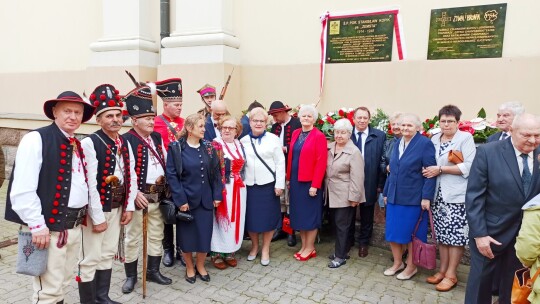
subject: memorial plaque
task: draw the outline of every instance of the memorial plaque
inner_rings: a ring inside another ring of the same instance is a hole
[[[502,57],[506,11],[507,3],[498,4],[455,8],[435,9],[431,11],[431,16],[427,59],[454,59],[477,58],[489,58]]]
[[[360,16],[333,18],[329,20],[327,35],[326,58],[326,63],[343,63],[362,62],[391,61],[392,57],[392,51],[394,24],[395,14],[378,14],[380,15]]]

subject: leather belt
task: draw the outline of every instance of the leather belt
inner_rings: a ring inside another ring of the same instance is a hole
[[[72,229],[82,224],[87,212],[87,210],[86,205],[85,207],[79,208],[67,208],[67,212],[65,222],[65,229]]]
[[[142,192],[146,194],[153,194],[155,193],[160,194],[164,192],[165,192],[166,188],[165,189],[165,184],[146,184],[143,186],[143,190]]]

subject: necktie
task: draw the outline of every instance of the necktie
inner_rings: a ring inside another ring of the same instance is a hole
[[[522,153],[520,156],[522,157],[523,163],[522,182],[524,190],[526,196],[529,192],[531,181],[532,176],[530,171],[529,168],[527,158],[528,160],[528,154]]]
[[[362,134],[363,134],[362,132],[358,132],[357,135],[357,145],[361,153],[362,151],[363,153],[362,148]]]
[[[508,138],[508,133],[504,132],[503,131],[501,138],[501,140],[506,140],[504,139]]]

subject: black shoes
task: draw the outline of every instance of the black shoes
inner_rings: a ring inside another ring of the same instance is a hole
[[[332,254],[327,257],[331,260],[337,259],[336,258],[335,253]],[[350,255],[348,253],[345,258],[346,260],[350,259]]]
[[[95,304],[96,302],[96,289],[95,280],[93,280],[89,282],[78,282],[78,286],[80,298],[80,303],[83,304]]]
[[[148,265],[147,269],[146,276],[147,281],[156,283],[162,285],[170,285],[172,282],[172,280],[162,275],[159,270],[160,260],[161,262],[161,256],[148,256]]]
[[[196,272],[196,275],[200,277],[199,278],[203,281],[208,282],[210,281],[210,277],[208,273],[205,275],[200,274],[197,270]]]
[[[166,249],[164,249],[163,258],[163,265],[166,267],[172,267],[174,263],[174,249],[170,248]]]
[[[275,228],[274,234],[273,234],[271,242],[274,242],[278,240],[283,239],[287,237],[287,233],[283,232],[280,228],[276,229]]]
[[[343,265],[346,264],[346,260],[345,259],[341,259],[336,257],[337,258],[335,258],[329,262],[328,267],[331,268],[338,268]]]
[[[190,278],[187,274],[187,269],[186,272],[185,279],[188,283],[193,284],[196,282],[196,275],[195,275],[191,277]]]
[[[180,261],[181,265],[185,267],[186,265],[186,263],[182,253],[182,251],[178,246],[177,248],[176,259]]]
[[[296,236],[294,232],[293,234],[287,236],[287,244],[289,247],[293,247],[296,246],[297,242]]]
[[[125,294],[131,293],[134,289],[134,287],[137,281],[137,265],[138,261],[136,260],[133,262],[124,264],[126,276],[126,278],[125,282],[122,287],[122,292]]]

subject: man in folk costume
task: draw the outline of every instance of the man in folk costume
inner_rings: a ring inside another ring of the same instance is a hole
[[[165,150],[168,149],[169,143],[177,140],[184,125],[184,119],[180,117],[182,109],[182,82],[180,78],[173,78],[156,82],[156,91],[163,101],[163,114],[154,117],[155,122],[154,131],[161,134]],[[170,224],[164,224],[163,250],[163,264],[167,267],[172,267],[174,263],[174,225]],[[177,250],[176,257],[185,267],[185,262],[180,249],[179,238],[176,238],[177,243],[176,248]]]
[[[272,125],[271,132],[279,137],[282,142],[282,147],[285,157],[286,162],[289,149],[292,134],[294,130],[301,128],[301,124],[298,118],[290,115],[289,112],[291,108],[285,105],[280,101],[274,101],[270,106],[268,114],[272,116],[275,123]],[[283,238],[287,235],[288,241],[287,239],[288,246],[293,247],[297,244],[295,233],[289,234],[285,233],[282,229],[282,221],[280,221],[274,233],[272,240],[273,241]],[[289,204],[288,189],[286,189],[280,198],[281,206],[282,218],[289,212]]]
[[[48,249],[48,255],[46,271],[42,275],[33,277],[33,296],[32,303],[63,303],[66,291],[64,287],[68,286],[73,274],[79,252],[81,240],[81,224],[85,218],[88,202],[88,187],[86,173],[85,155],[80,143],[73,135],[81,123],[90,119],[93,115],[94,108],[74,92],[65,91],[56,98],[45,102],[44,109],[46,116],[54,121],[51,125],[30,132],[23,137],[18,147],[15,163],[8,190],[5,218],[10,221],[22,224],[22,231],[31,232],[33,245],[39,249]],[[93,204],[90,209],[102,206]],[[91,214],[92,218],[100,214]]]
[[[113,260],[116,254],[119,259],[123,261],[123,225],[127,225],[131,220],[134,209],[134,202],[137,191],[137,178],[134,168],[135,163],[131,148],[127,142],[119,133],[123,122],[122,117],[122,110],[123,104],[117,91],[111,84],[104,84],[97,87],[91,95],[90,99],[96,108],[96,122],[102,128],[81,141],[86,155],[90,198],[93,205],[101,205],[104,215],[101,219],[94,220],[83,228],[83,236],[84,240],[81,252],[79,292],[81,303],[118,303],[109,298],[109,293]]]
[[[197,113],[202,115],[206,117],[210,116],[211,112],[212,104],[216,99],[216,89],[214,86],[207,84],[206,84],[196,92],[199,93],[204,104],[204,108],[198,111]]]
[[[122,288],[122,293],[131,293],[137,281],[137,272],[138,258],[143,226],[143,209],[147,209],[148,217],[147,237],[148,241],[148,266],[146,277],[148,281],[164,285],[170,285],[172,280],[162,275],[159,270],[163,248],[162,244],[163,236],[164,222],[159,206],[159,201],[165,194],[165,157],[166,153],[160,133],[154,132],[154,119],[156,115],[152,102],[152,95],[149,87],[139,87],[130,92],[123,98],[128,112],[132,120],[133,129],[122,135],[130,145],[134,155],[138,189],[135,199],[136,210],[133,215],[133,219],[126,227],[126,256],[125,265],[126,280]]]

